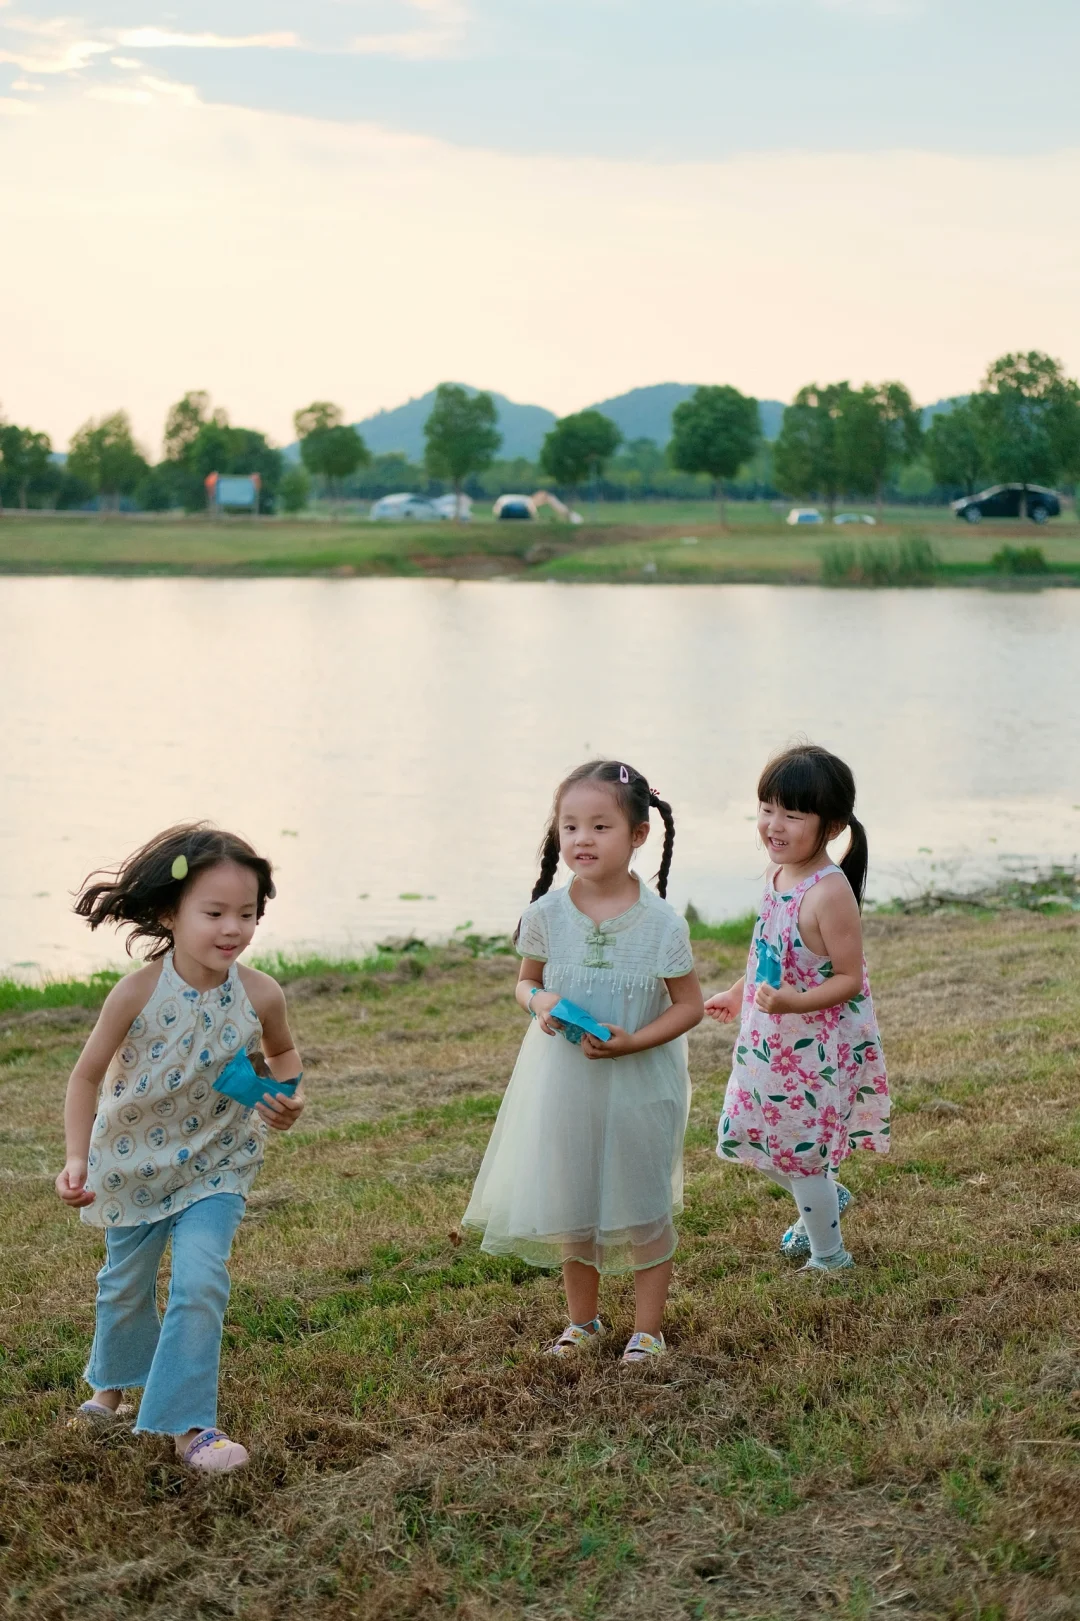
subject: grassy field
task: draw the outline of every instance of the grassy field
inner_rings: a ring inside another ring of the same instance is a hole
[[[345,519],[339,523],[278,519],[225,521],[4,515],[0,520],[0,573],[220,574],[249,576],[323,574],[620,581],[816,583],[821,577],[821,549],[834,544],[891,548],[911,536],[924,536],[938,554],[940,583],[967,583],[995,578],[988,561],[1001,546],[1039,546],[1045,553],[1053,582],[1080,581],[1080,524],[1071,510],[1041,530],[1030,524],[986,522],[975,531],[938,509],[887,509],[878,528],[789,528],[780,512],[767,503],[729,503],[729,529],[721,529],[713,503],[645,503],[586,507],[586,524],[572,529],[549,520],[531,524],[497,523],[481,512],[471,524],[396,525]]]
[[[694,1103],[687,1143],[687,1201],[669,1323],[672,1355],[657,1367],[622,1371],[616,1356],[631,1319],[628,1284],[609,1284],[603,1304],[618,1333],[593,1359],[556,1364],[536,1350],[563,1322],[556,1278],[485,1256],[457,1227],[522,1031],[509,956],[421,950],[344,970],[316,963],[287,984],[312,1099],[300,1130],[274,1142],[237,1243],[223,1374],[223,1423],[251,1445],[255,1462],[243,1476],[207,1482],[183,1474],[162,1442],[121,1434],[95,1440],[67,1430],[91,1333],[93,1276],[103,1244],[54,1198],[64,1083],[106,981],[40,993],[9,987],[0,1017],[0,1217],[5,1281],[0,1338],[0,1615],[32,1621],[193,1621],[212,1618],[396,1621],[675,1617],[762,1621],[900,1616],[916,1621],[1067,1621],[1080,1613],[1080,918],[1004,910],[995,914],[870,917],[868,947],[897,1107],[892,1157],[848,1162],[857,1200],[844,1226],[859,1269],[834,1279],[800,1276],[775,1250],[788,1207],[762,1178],[715,1162],[712,1146],[732,1038],[711,1024],[691,1036]],[[726,985],[742,967],[744,929],[697,942],[703,984]]]

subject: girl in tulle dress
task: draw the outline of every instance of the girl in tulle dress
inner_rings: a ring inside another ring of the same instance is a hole
[[[690,1097],[686,1034],[704,1015],[686,921],[664,900],[675,832],[671,808],[635,769],[616,761],[593,761],[575,770],[559,787],[541,851],[541,873],[516,934],[521,963],[516,999],[532,1017],[463,1221],[484,1233],[482,1249],[494,1254],[512,1254],[537,1267],[562,1267],[570,1324],[548,1350],[562,1357],[596,1345],[606,1331],[597,1314],[600,1275],[634,1271],[635,1327],[622,1361],[637,1364],[665,1352],[662,1321],[677,1240],[674,1219],[682,1208],[682,1148]],[[666,827],[656,895],[629,869],[631,858],[648,837],[650,808],[657,810]],[[587,1033],[574,1045],[575,1030],[550,1016],[560,998],[574,1003],[611,1032],[607,1042]],[[561,857],[572,874],[566,887],[550,889]]]
[[[707,1013],[721,1022],[742,1019],[718,1133],[718,1156],[754,1166],[795,1198],[797,1217],[781,1238],[781,1250],[794,1257],[808,1256],[803,1270],[831,1273],[854,1265],[841,1237],[840,1218],[852,1195],[834,1179],[837,1168],[855,1148],[888,1152],[890,1102],[880,1040],[863,953],[860,909],[867,868],[867,835],[854,813],[855,783],[847,764],[820,747],[802,744],[769,762],[758,785],[758,833],[772,860],[744,979],[705,1003]],[[847,827],[850,845],[838,867],[830,860],[825,846]]]

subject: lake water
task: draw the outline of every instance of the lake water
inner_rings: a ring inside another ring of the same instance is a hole
[[[673,802],[678,827],[669,898],[721,918],[756,904],[763,865],[753,826],[755,781],[768,753],[802,733],[837,750],[854,766],[871,847],[871,894],[886,898],[935,878],[950,884],[983,876],[1001,862],[1069,861],[1080,848],[1080,592],[845,592],[765,586],[627,587],[396,580],[6,579],[0,581],[3,612],[0,642],[0,968],[60,975],[122,959],[116,936],[90,933],[70,912],[71,893],[90,869],[115,862],[149,835],[177,819],[206,817],[245,833],[277,863],[279,892],[257,936],[257,948],[354,952],[390,934],[445,935],[467,921],[486,932],[511,929],[530,890],[551,792],[564,771],[595,753],[628,758]],[[660,854],[656,833],[640,865],[651,875]]]

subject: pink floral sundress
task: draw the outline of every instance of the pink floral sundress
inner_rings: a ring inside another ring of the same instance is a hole
[[[823,983],[833,972],[830,960],[809,950],[800,937],[798,923],[802,899],[814,885],[841,869],[829,864],[781,895],[770,876],[750,947],[739,1034],[718,1133],[718,1157],[760,1166],[769,1163],[784,1175],[813,1174],[837,1167],[856,1147],[882,1153],[888,1152],[890,1103],[884,1062],[864,960],[862,991],[849,1002],[811,1014],[765,1014],[754,1005],[757,986],[763,982],[808,990]]]

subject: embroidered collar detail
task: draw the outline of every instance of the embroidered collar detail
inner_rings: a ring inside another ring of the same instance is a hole
[[[612,918],[596,923],[578,908],[571,895],[572,886],[576,880],[572,878],[562,892],[572,915],[578,919],[580,925],[592,938],[601,940],[606,936],[624,931],[635,924],[647,903],[646,897],[648,892],[641,878],[635,874],[639,887],[639,898],[625,911]]]

